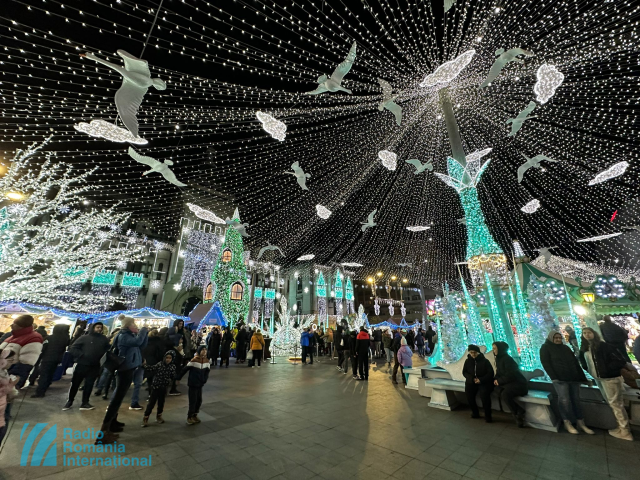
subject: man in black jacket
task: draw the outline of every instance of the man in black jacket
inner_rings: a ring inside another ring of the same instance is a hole
[[[95,322],[89,326],[88,334],[81,337],[72,344],[69,350],[77,363],[73,373],[68,399],[62,410],[67,410],[71,408],[79,387],[83,380],[85,381],[82,397],[82,402],[79,410],[92,410],[94,407],[90,405],[89,400],[94,383],[100,372],[100,361],[109,348],[109,341],[106,336],[102,334],[103,328],[102,322]]]
[[[489,360],[487,360],[481,352],[479,347],[475,345],[469,345],[468,348],[469,353],[463,367],[463,374],[465,378],[465,393],[472,411],[472,418],[480,418],[478,407],[476,401],[476,397],[479,393],[481,400],[485,415],[485,422],[492,423],[491,393],[493,390],[494,370]]]
[[[369,355],[371,339],[364,326],[360,326],[360,331],[357,336],[356,345],[356,353],[358,361],[359,372],[359,376],[358,380],[368,381],[369,365]]]
[[[52,335],[48,336],[43,346],[40,363],[40,375],[36,392],[30,397],[35,398],[44,397],[46,391],[51,384],[57,367],[62,360],[62,358],[70,342],[69,329],[69,325],[59,324],[53,327]]]
[[[600,326],[602,334],[603,340],[607,343],[615,347],[622,355],[626,362],[631,363],[630,359],[627,352],[626,344],[628,340],[628,332],[623,328],[613,323],[610,315],[605,315],[603,318],[604,322]]]
[[[400,332],[396,331],[394,338],[392,342],[392,349],[394,357],[394,365],[392,375],[392,384],[397,384],[398,383],[396,379],[397,372],[400,366],[398,358],[398,350],[400,349],[401,343],[403,336]]]

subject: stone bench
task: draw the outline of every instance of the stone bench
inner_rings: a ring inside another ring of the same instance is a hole
[[[409,367],[403,369],[405,377],[406,383],[405,388],[413,390],[419,390],[419,380],[424,377],[423,370],[424,367],[420,368],[407,368]]]
[[[527,395],[515,398],[525,409],[525,424],[533,428],[557,432],[558,430],[558,422],[551,407],[551,403],[549,398],[550,392],[534,390],[530,390]],[[460,403],[456,397],[455,392],[464,393],[465,389],[465,384],[461,381],[438,378],[436,379],[423,379],[425,386],[431,388],[431,399],[429,403],[429,407],[451,410],[457,407]],[[495,391],[492,395],[492,408],[499,410],[499,402]]]

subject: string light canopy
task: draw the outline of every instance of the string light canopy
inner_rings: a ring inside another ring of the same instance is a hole
[[[250,236],[244,240],[254,257],[267,239],[287,253],[279,262],[287,268],[312,251],[318,263],[360,263],[357,275],[365,279],[379,271],[438,288],[447,279],[454,289],[460,282],[455,260],[465,257],[468,231],[481,227],[467,220],[458,194],[433,174],[448,175],[447,159],[452,154],[439,94],[444,88],[452,104],[465,154],[491,149],[491,160],[475,190],[487,230],[503,252],[510,251],[512,238],[518,238],[526,255],[553,244],[556,257],[603,264],[634,257],[640,237],[634,231],[612,240],[623,226],[638,226],[637,194],[638,158],[636,117],[640,5],[633,1],[595,2],[584,0],[465,0],[438,2],[415,0],[346,2],[339,0],[242,1],[230,2],[165,0],[158,11],[158,2],[96,0],[80,4],[63,0],[29,2],[6,0],[9,14],[0,18],[2,48],[0,152],[9,160],[16,149],[55,133],[51,146],[57,158],[82,172],[98,167],[88,178],[94,187],[88,200],[106,209],[116,203],[135,220],[149,220],[160,235],[176,239],[186,202],[221,215],[238,205]],[[113,63],[120,63],[117,48],[148,61],[151,76],[166,81],[166,90],[149,89],[138,111],[139,137],[149,143],[135,146],[141,155],[173,162],[171,169],[185,186],[170,185],[159,175],[142,177],[146,168],[127,156],[128,139],[118,118],[113,96],[123,83],[120,75],[80,56],[88,52]],[[305,96],[317,86],[317,77],[333,73],[355,41],[358,53],[341,85],[353,94],[340,91]],[[401,126],[378,108],[382,99],[380,77],[390,85],[402,112]],[[482,89],[499,50],[523,49],[527,54],[507,63]],[[284,175],[295,161],[313,178],[305,191]],[[555,160],[529,169],[520,184],[516,174],[524,156],[544,155]],[[88,135],[95,119],[109,119],[108,135],[118,135],[123,144]],[[515,118],[533,101],[536,107],[513,137],[507,120]],[[362,232],[360,221],[377,208],[376,227]],[[418,174],[405,158],[431,163],[433,170]],[[400,159],[391,170],[377,156],[384,149]],[[533,215],[520,210],[533,198],[545,206]],[[429,235],[406,227],[429,226]],[[621,211],[613,224],[610,220],[612,210]],[[262,124],[256,112],[269,112]],[[398,263],[412,264],[400,274]]]

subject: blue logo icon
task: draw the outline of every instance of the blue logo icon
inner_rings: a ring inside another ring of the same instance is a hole
[[[36,423],[33,427],[26,438],[22,449],[20,466],[57,466],[57,442],[55,442],[57,435],[57,424],[54,424],[45,431],[48,423]],[[23,427],[20,436],[21,442],[29,425],[27,422]],[[44,432],[37,442],[36,441],[43,430]],[[31,454],[31,462],[28,461]],[[35,442],[35,449],[33,447]]]

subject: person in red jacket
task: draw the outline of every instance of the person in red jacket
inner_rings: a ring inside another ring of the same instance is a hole
[[[362,325],[356,339],[356,355],[358,360],[359,374],[358,380],[368,381],[369,361],[369,354],[371,337]]]

